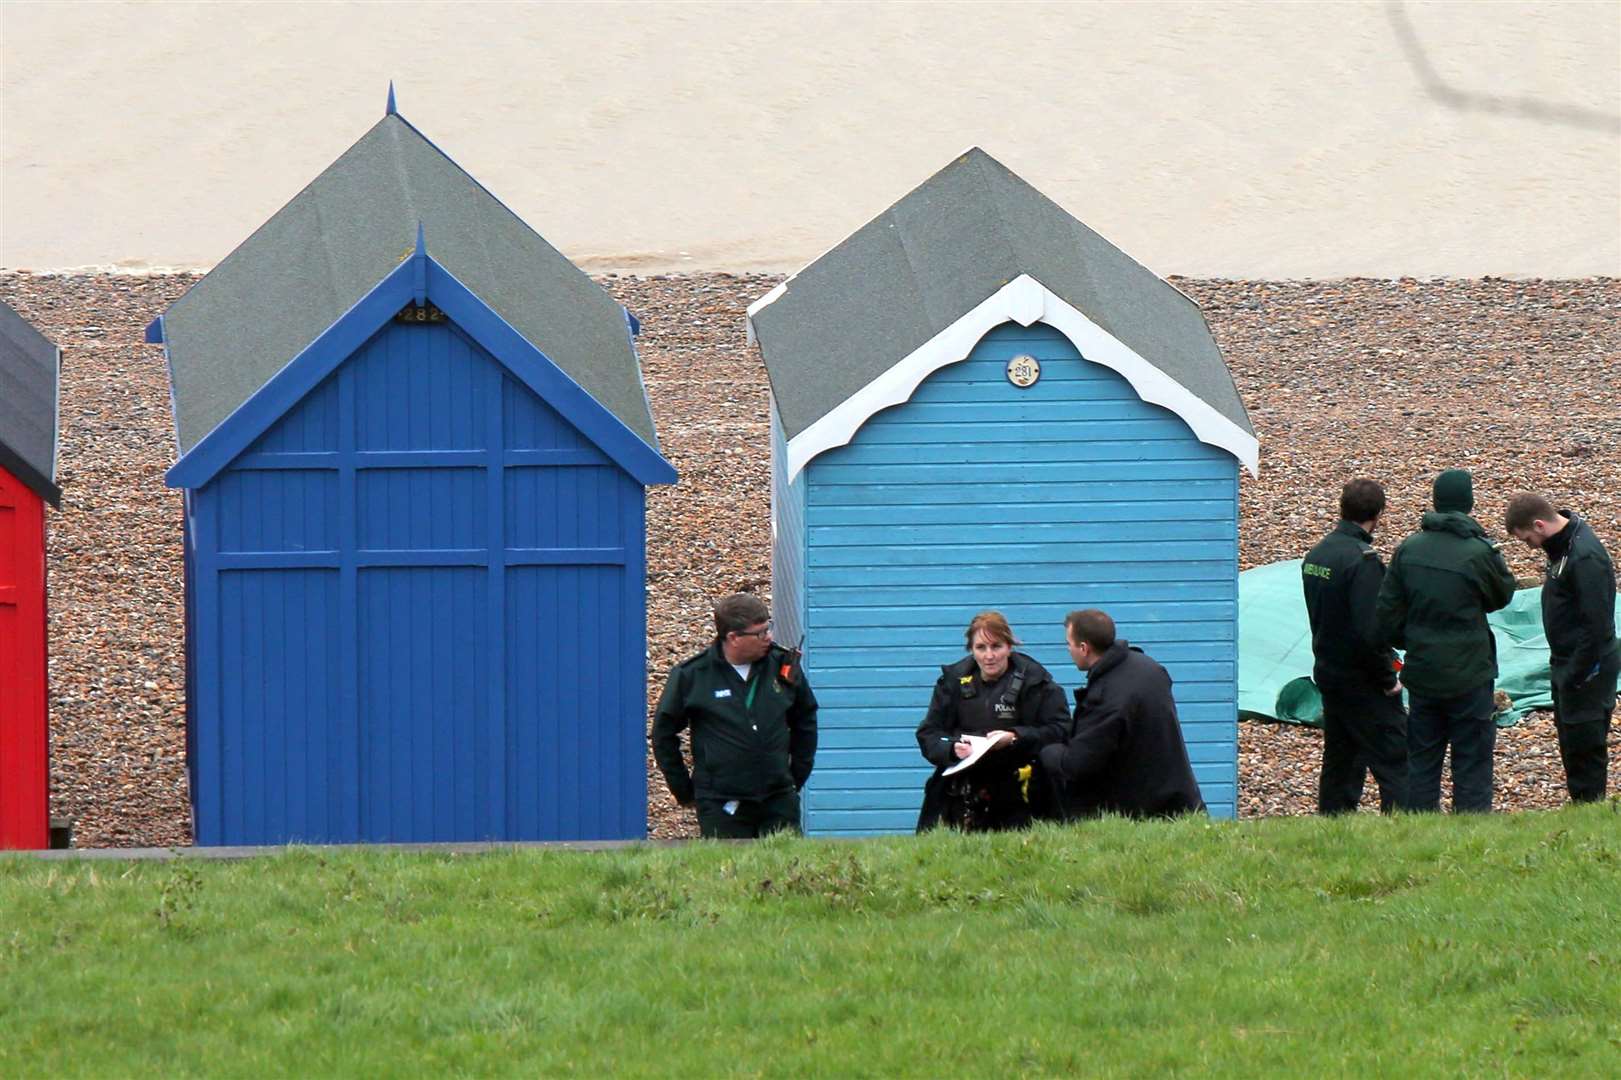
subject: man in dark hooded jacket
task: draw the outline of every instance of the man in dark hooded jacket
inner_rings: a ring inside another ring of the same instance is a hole
[[[1615,631],[1616,580],[1611,558],[1586,521],[1569,511],[1559,511],[1542,495],[1523,493],[1511,499],[1504,519],[1508,532],[1527,545],[1543,551],[1548,561],[1541,599],[1543,625],[1550,650],[1551,677],[1558,744],[1567,776],[1567,787],[1573,802],[1600,801],[1606,794],[1610,719],[1615,707],[1621,656]]]
[[[1069,653],[1079,669],[1088,672],[1087,686],[1077,690],[1073,732],[1067,741],[1047,745],[1040,752],[1041,773],[1058,789],[1055,799],[1069,816],[1093,816],[1108,812],[1136,818],[1167,817],[1206,809],[1189,760],[1171,690],[1171,679],[1163,667],[1126,641],[1116,639],[1114,621],[1102,610],[1072,611],[1065,620]]]
[[[1516,586],[1499,550],[1469,513],[1473,506],[1472,477],[1463,469],[1442,471],[1432,486],[1435,511],[1423,514],[1420,531],[1406,538],[1395,552],[1378,594],[1378,626],[1387,643],[1406,650],[1401,677],[1411,696],[1408,723],[1409,774],[1408,807],[1419,811],[1437,811],[1440,803],[1440,780],[1446,753],[1450,746],[1454,811],[1490,812],[1493,793],[1495,643],[1485,615],[1507,605]]]

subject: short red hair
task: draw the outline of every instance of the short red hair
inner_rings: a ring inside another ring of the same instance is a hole
[[[968,650],[972,652],[974,636],[982,630],[989,641],[998,644],[1016,645],[1020,643],[1013,633],[1005,617],[997,611],[986,611],[978,614],[970,621],[965,633],[965,644]]]

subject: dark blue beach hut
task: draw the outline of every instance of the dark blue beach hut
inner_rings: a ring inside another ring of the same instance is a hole
[[[383,119],[160,317],[148,332],[167,352],[179,454],[166,482],[185,491],[189,768],[198,844],[634,838],[645,835],[645,485],[674,483],[675,471],[660,454],[632,340],[631,315],[393,110]]]
[[[806,829],[822,836],[910,831],[928,772],[913,737],[941,665],[963,655],[962,630],[976,611],[995,607],[1006,613],[1030,653],[1071,686],[1081,680],[1064,648],[1062,621],[1067,609],[1098,606],[1114,614],[1122,635],[1164,663],[1171,673],[1190,755],[1212,813],[1232,817],[1236,798],[1237,539],[1239,467],[1257,467],[1257,440],[1221,355],[1195,302],[1121,252],[982,151],[974,148],[749,308],[749,319],[770,376],[772,421],[773,612],[779,641],[804,638],[807,670],[821,702],[818,763],[804,800]]]

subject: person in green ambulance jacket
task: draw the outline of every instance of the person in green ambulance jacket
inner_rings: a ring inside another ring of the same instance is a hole
[[[1439,474],[1433,485],[1434,512],[1423,513],[1420,530],[1406,538],[1395,551],[1379,590],[1375,611],[1384,642],[1406,650],[1401,678],[1409,693],[1408,738],[1409,763],[1407,809],[1418,811],[1439,810],[1443,761],[1450,747],[1454,812],[1490,812],[1493,798],[1494,682],[1498,672],[1495,642],[1485,615],[1509,604],[1516,585],[1498,546],[1470,514],[1474,504],[1471,474],[1464,469],[1449,469]]]
[[[671,670],[654,715],[650,737],[655,760],[678,804],[695,807],[701,836],[708,838],[753,838],[781,830],[800,831],[800,792],[812,772],[817,742],[817,702],[800,665],[798,652],[773,644],[767,606],[755,596],[735,593],[720,600],[714,607],[715,641],[709,648]],[[680,732],[690,728],[693,767],[690,773],[681,751]]]
[[[1386,569],[1371,541],[1386,506],[1386,492],[1376,480],[1361,477],[1347,482],[1340,493],[1338,525],[1311,549],[1302,562],[1303,591],[1310,626],[1314,663],[1312,677],[1322,696],[1323,751],[1318,790],[1319,814],[1354,813],[1359,806],[1367,773],[1372,773],[1378,786],[1380,813],[1390,813],[1405,804],[1408,776],[1407,716],[1393,651],[1382,642],[1376,620],[1376,602]]]

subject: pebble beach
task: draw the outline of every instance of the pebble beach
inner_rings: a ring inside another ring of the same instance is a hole
[[[1333,523],[1338,488],[1350,476],[1369,475],[1385,483],[1392,502],[1376,542],[1386,555],[1419,521],[1434,473],[1452,466],[1474,471],[1478,519],[1497,535],[1509,495],[1535,489],[1583,514],[1614,553],[1621,544],[1621,279],[1531,280],[1489,278],[1272,281],[1172,278],[1205,312],[1261,440],[1260,473],[1241,481],[1240,568],[1298,557]],[[0,274],[0,297],[63,348],[59,512],[49,515],[52,815],[72,817],[77,847],[186,845],[191,839],[185,771],[184,636],[180,494],[162,485],[176,452],[161,347],[144,344],[144,327],[194,281],[195,274]],[[649,492],[649,696],[656,699],[666,669],[707,644],[710,598],[737,589],[767,591],[770,579],[767,392],[763,366],[745,338],[744,308],[781,280],[776,275],[713,273],[678,276],[607,275],[597,280],[643,324],[638,348],[663,450],[680,472],[681,483]],[[1321,740],[1314,730],[1248,722],[1240,725],[1239,814],[1250,818],[1311,812]],[[1503,811],[1553,808],[1565,800],[1551,716],[1536,713],[1498,736],[1496,802]],[[677,809],[649,765],[649,835],[662,839],[696,834],[690,813]],[[1540,556],[1511,543],[1504,548],[1516,575],[1540,579]],[[1611,785],[1621,782],[1621,738],[1611,735]]]

